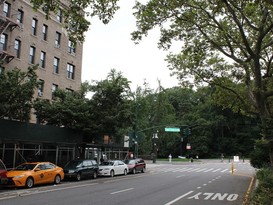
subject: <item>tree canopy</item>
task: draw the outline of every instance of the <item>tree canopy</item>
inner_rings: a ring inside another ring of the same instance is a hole
[[[230,92],[232,96],[240,101],[240,109],[248,110],[260,116],[264,124],[272,125],[272,104],[271,99],[273,94],[272,75],[272,33],[273,23],[272,12],[273,6],[270,1],[237,0],[235,1],[223,0],[219,1],[213,0],[193,1],[169,0],[149,0],[144,4],[137,1],[134,8],[137,22],[137,30],[132,33],[132,39],[137,42],[141,40],[144,36],[148,35],[148,31],[156,27],[160,27],[161,35],[159,42],[159,47],[167,49],[173,44],[181,42],[181,52],[177,54],[169,54],[168,60],[170,68],[179,78],[182,84],[204,85],[204,83],[214,84]],[[84,39],[84,33],[90,25],[79,10],[92,17],[97,16],[105,23],[109,23],[118,7],[118,0],[77,0],[75,1],[68,1],[70,10],[64,12],[66,20],[65,25],[69,33],[77,39],[83,41]],[[60,1],[50,1],[30,0],[36,9],[41,7],[45,8],[46,14],[49,16],[51,11],[56,12],[60,5]],[[234,86],[230,81],[243,86]],[[89,7],[89,13],[86,11]]]
[[[268,1],[237,0],[235,1],[224,0],[218,1],[183,1],[175,0],[171,1],[167,0],[150,0],[146,4],[136,3],[137,31],[133,32],[133,39],[137,41],[149,33],[147,32],[155,27],[159,27],[161,31],[161,36],[159,40],[159,46],[166,49],[178,41],[182,42],[181,52],[177,54],[172,53],[168,56],[168,60],[170,68],[179,78],[184,85],[194,84],[196,86],[204,85],[206,83],[217,86],[216,89],[220,88],[229,92],[230,97],[237,100],[238,107],[246,112],[259,116],[262,122],[262,134],[272,144],[271,149],[271,161],[273,165],[273,134],[272,130],[273,120],[272,108],[273,84],[272,78],[273,70],[272,62],[273,56],[273,48],[272,33],[273,23],[272,2]],[[236,101],[219,101],[219,103],[228,106],[235,106],[228,103]]]
[[[34,104],[37,117],[40,123],[70,128],[83,131],[90,141],[98,142],[97,138],[107,134],[111,137],[115,137],[115,142],[120,142],[122,136],[129,131],[123,131],[131,126],[130,115],[131,115],[130,108],[130,100],[131,94],[129,86],[129,81],[119,72],[113,69],[108,75],[107,79],[101,81],[97,81],[90,84],[87,82],[83,83],[79,91],[69,92],[59,89],[53,93],[53,100],[51,101],[47,99],[37,99]],[[88,92],[92,92],[92,96],[89,100],[86,96]]]
[[[167,49],[177,43],[181,43],[181,50],[178,54],[170,53],[167,58],[170,70],[180,79],[182,85],[203,86],[207,84],[215,85],[218,104],[245,112],[259,117],[262,123],[262,136],[270,143],[271,165],[273,165],[273,108],[272,104],[273,88],[273,68],[272,64],[273,54],[272,50],[273,6],[272,1],[254,0],[191,0],[187,1],[177,0],[148,0],[144,3],[136,2],[134,15],[137,21],[137,29],[132,34],[132,39],[137,42],[147,35],[149,31],[156,27],[160,28],[161,34],[159,41],[159,48]],[[87,31],[89,24],[79,13],[79,9],[83,11],[89,7],[91,16],[98,16],[106,24],[118,8],[117,4],[118,0],[77,0],[69,1],[72,12],[66,13],[66,27],[71,35],[75,34],[75,39],[84,40],[84,31]],[[50,11],[56,11],[56,1],[31,0],[35,8],[44,5]],[[223,95],[226,99],[237,99],[235,100],[222,100]],[[75,27],[79,29],[70,29]]]
[[[3,70],[0,74],[0,119],[7,119],[23,121],[28,121],[30,118],[30,113],[32,106],[34,92],[37,86],[37,76],[35,71],[38,67],[29,67],[27,71],[24,72],[17,68],[7,72]]]
[[[48,19],[52,14],[56,13],[61,9],[64,20],[63,24],[65,29],[66,28],[71,39],[75,41],[77,40],[83,42],[85,38],[84,34],[89,28],[91,24],[87,19],[87,17],[91,17],[98,16],[101,21],[106,24],[112,19],[115,12],[119,7],[117,5],[118,0],[68,0],[64,2],[68,5],[61,4],[62,0],[47,1],[45,0],[31,0],[32,5],[35,10],[42,9],[45,13]]]

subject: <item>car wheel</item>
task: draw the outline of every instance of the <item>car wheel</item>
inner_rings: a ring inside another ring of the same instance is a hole
[[[127,175],[127,169],[124,170],[124,175]]]
[[[33,178],[29,177],[30,178],[27,178],[25,186],[28,188],[32,188],[34,186],[34,182]]]
[[[143,167],[141,172],[144,173],[146,171],[146,167]]]
[[[76,178],[77,181],[80,181],[81,179],[81,173],[77,173]]]
[[[59,184],[61,182],[61,178],[60,175],[56,175],[54,180],[54,184]]]
[[[92,177],[94,178],[92,179],[96,179],[97,177],[97,172],[96,171],[94,172]]]
[[[110,176],[113,177],[114,177],[115,173],[114,174],[114,170],[111,170],[110,172]]]
[[[135,167],[132,171],[133,174],[136,174],[136,170]]]

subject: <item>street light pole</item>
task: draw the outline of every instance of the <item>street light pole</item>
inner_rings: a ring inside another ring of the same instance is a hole
[[[152,139],[153,149],[152,157],[153,163],[156,163],[157,154],[156,139],[158,139],[158,129],[156,133],[153,133]]]

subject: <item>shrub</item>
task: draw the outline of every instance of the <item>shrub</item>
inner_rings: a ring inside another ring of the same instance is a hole
[[[271,204],[273,201],[273,174],[272,170],[268,168],[263,168],[265,169],[262,169],[257,172],[258,186],[255,190],[253,194],[250,199],[249,203],[247,204],[252,205],[271,205]]]

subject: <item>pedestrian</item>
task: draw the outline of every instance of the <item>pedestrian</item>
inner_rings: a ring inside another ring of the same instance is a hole
[[[101,156],[100,161],[101,165],[104,161],[104,160],[103,156]]]
[[[170,153],[168,157],[169,157],[169,162],[172,162],[172,155]]]
[[[221,157],[221,162],[225,161],[224,160],[224,156],[222,152]]]

